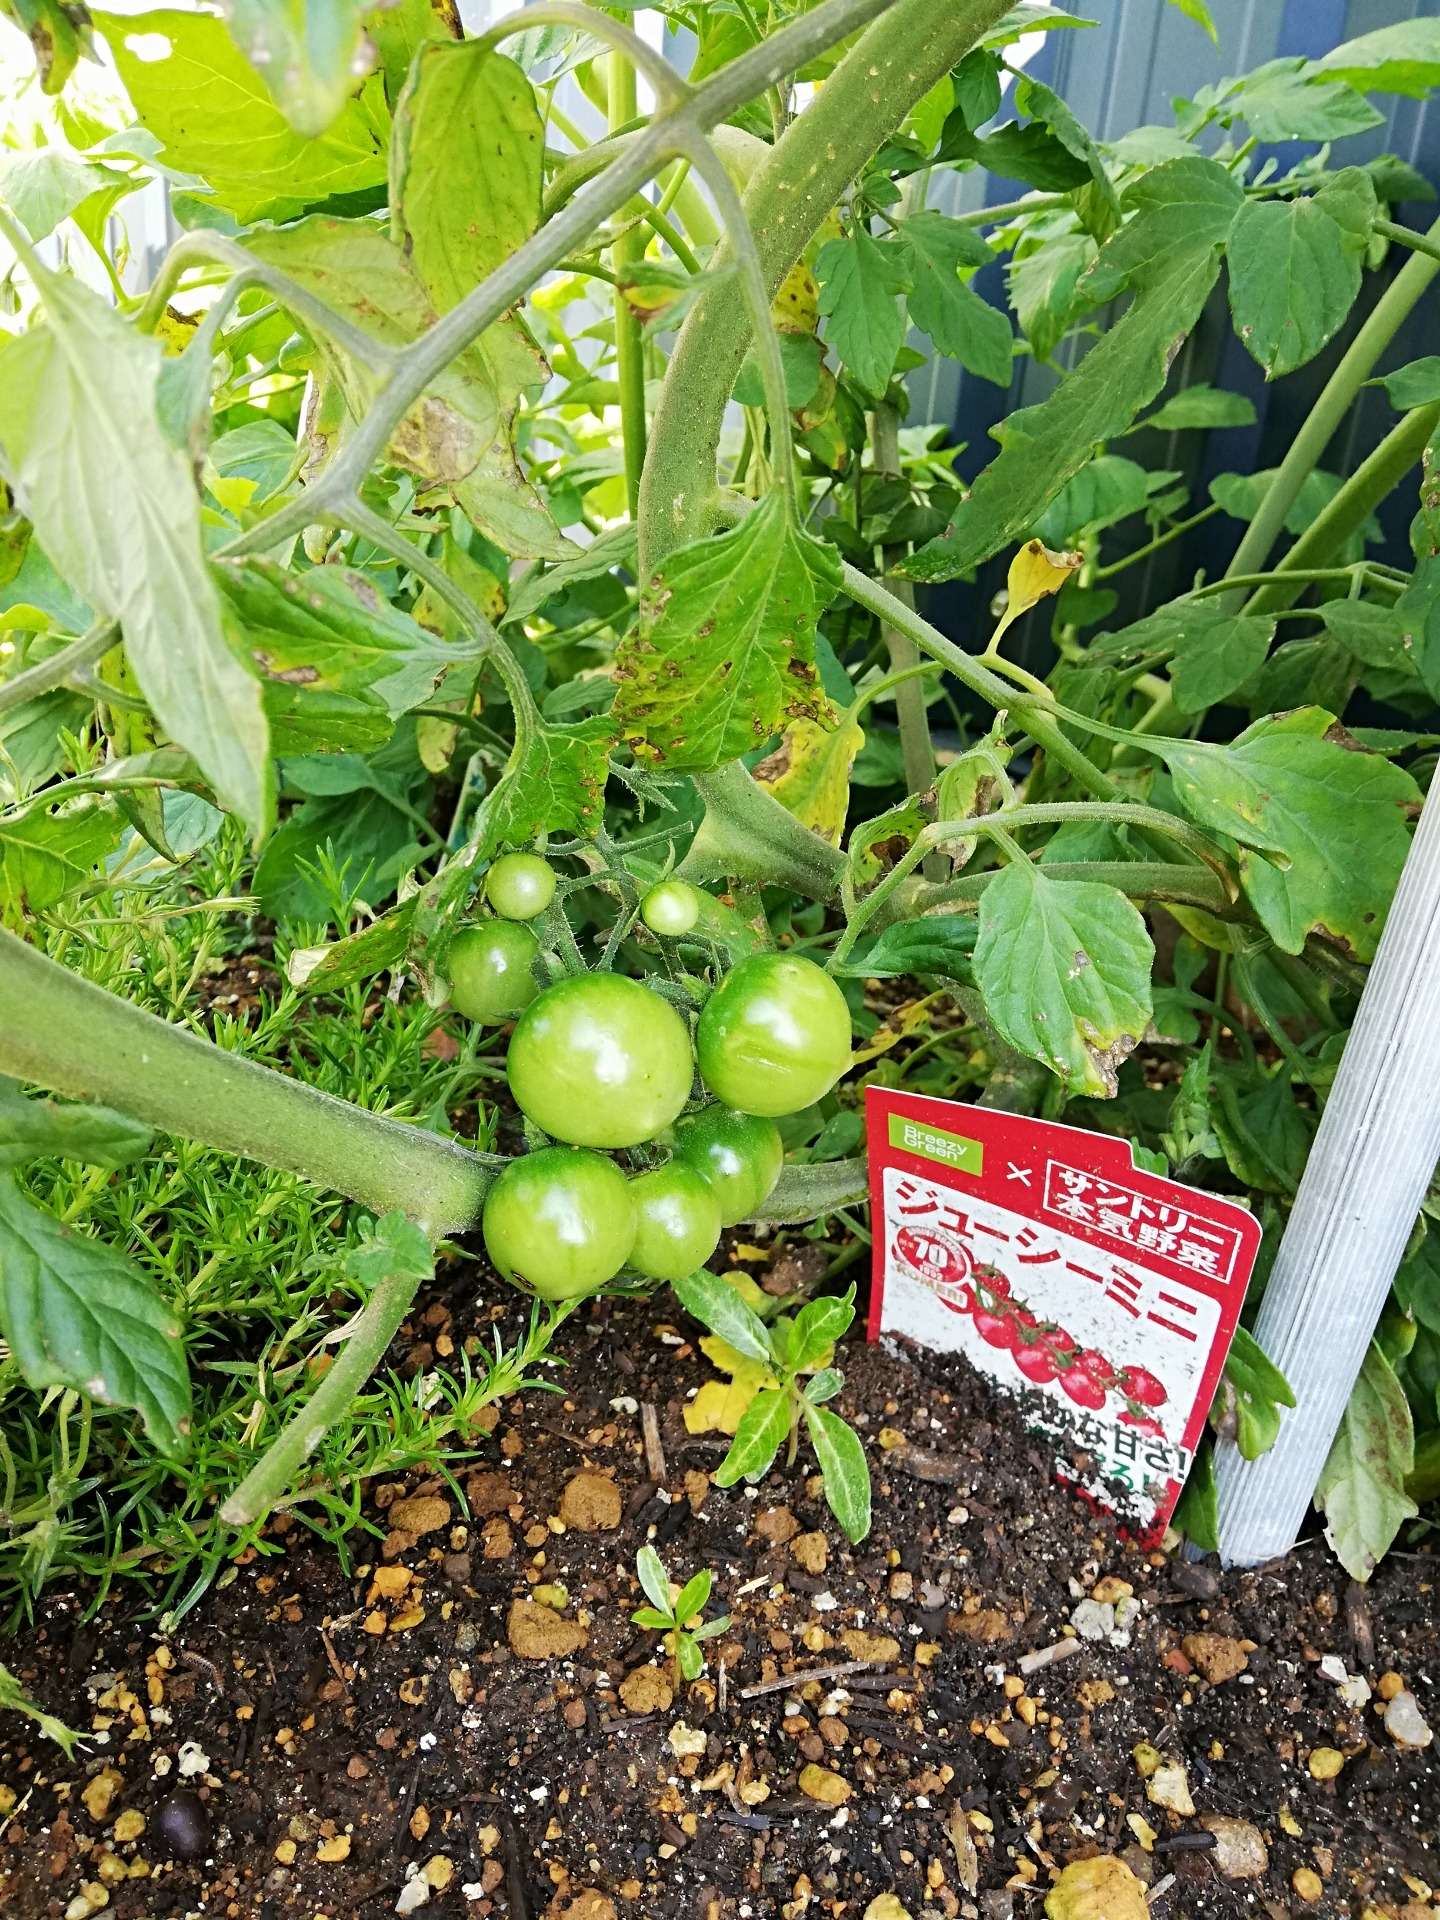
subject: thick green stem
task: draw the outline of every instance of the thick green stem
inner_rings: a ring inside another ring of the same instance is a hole
[[[695,777],[694,783],[706,806],[705,818],[678,872],[694,882],[730,878],[749,884],[787,887],[810,899],[829,900],[837,895],[846,863],[843,855],[793,817],[775,797],[753,780],[741,761]]]
[[[863,35],[761,164],[745,195],[745,211],[756,240],[770,298],[863,164],[917,101],[969,50],[978,36],[1006,12],[1005,0],[896,0],[881,19]],[[677,342],[660,400],[641,499],[641,564],[648,573],[676,547],[708,533],[724,410],[750,341],[745,294],[733,278],[710,287],[689,315]],[[727,247],[721,247],[713,265],[733,264]]]
[[[935,779],[935,761],[928,720],[925,683],[916,677],[896,688],[896,707],[903,765],[908,790],[915,795],[924,792]],[[900,474],[899,444],[899,414],[893,406],[882,402],[873,415],[872,440],[877,471],[891,476]],[[892,671],[899,673],[918,664],[920,652],[912,636],[887,622],[881,628]],[[907,581],[897,584],[896,596],[914,612],[914,586]]]
[[[645,254],[644,232],[632,226],[617,239],[611,249],[611,264],[619,282],[613,303],[617,376],[628,500],[632,518],[638,510],[641,477],[645,461],[647,425],[642,327],[623,290],[624,281]],[[632,120],[637,110],[636,70],[623,52],[615,51],[608,58],[608,95],[609,123],[612,130]]]
[[[1372,230],[1378,234],[1440,263],[1440,241],[1433,228],[1430,233],[1424,234],[1386,219],[1377,219],[1372,222]]]
[[[1093,882],[1115,888],[1131,898],[1201,907],[1219,919],[1242,918],[1225,885],[1208,867],[1152,862],[1058,862],[1044,869],[1047,877],[1059,883]],[[918,916],[953,910],[965,911],[977,907],[984,890],[996,880],[1002,870],[992,869],[974,874],[966,874],[937,886],[916,882],[899,893],[885,913],[876,915],[876,929]]]
[[[264,1517],[286,1493],[302,1465],[342,1416],[380,1362],[414,1298],[420,1280],[413,1268],[399,1264],[378,1282],[345,1343],[315,1391],[219,1510],[220,1521],[231,1527],[247,1527]]]
[[[101,1102],[165,1131],[304,1176],[378,1211],[402,1209],[436,1237],[473,1225],[493,1174],[484,1161],[456,1143],[360,1108],[220,1048],[84,980],[9,933],[0,931],[0,1072],[53,1091]]]
[[[1440,420],[1440,405],[1411,409],[1346,482],[1282,558],[1276,570],[1279,575],[1296,574],[1291,581],[1281,579],[1257,590],[1247,604],[1246,612],[1267,613],[1292,605],[1305,587],[1304,570],[1323,568],[1421,457]]]
[[[0,714],[10,710],[29,700],[63,685],[70,676],[98,662],[115,642],[116,630],[114,622],[103,619],[57,652],[18,673],[0,685]]]
[[[1234,579],[1262,569],[1306,479],[1317,466],[1346,413],[1398,330],[1440,271],[1440,257],[1416,252],[1405,264],[1367,318],[1296,435],[1230,565],[1226,578]],[[1239,593],[1226,599],[1232,611],[1239,607]],[[1440,240],[1439,220],[1426,237]]]

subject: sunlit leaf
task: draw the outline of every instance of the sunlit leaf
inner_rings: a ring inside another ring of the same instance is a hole
[[[1377,206],[1373,185],[1364,171],[1349,167],[1314,194],[1289,200],[1248,200],[1237,215],[1227,246],[1231,308],[1238,335],[1269,377],[1288,373],[1314,357],[1342,326],[1360,288],[1363,263]]]

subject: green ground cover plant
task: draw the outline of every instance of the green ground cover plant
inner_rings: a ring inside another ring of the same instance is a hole
[[[1440,746],[1440,359],[1398,360],[1393,342],[1440,274],[1440,238],[1392,217],[1433,190],[1397,159],[1346,160],[1388,93],[1425,99],[1440,81],[1440,26],[1423,19],[1202,88],[1161,125],[1097,143],[1056,93],[1011,63],[1027,33],[1108,31],[1062,11],[1000,0],[679,0],[660,8],[694,54],[684,73],[631,31],[628,7],[545,0],[466,40],[444,5],[277,7],[116,15],[4,0],[39,55],[0,161],[7,314],[0,340],[0,1331],[0,1585],[12,1620],[56,1577],[144,1575],[173,1615],[252,1549],[281,1505],[346,1551],[370,1476],[453,1459],[491,1400],[556,1379],[566,1314],[595,1287],[662,1287],[773,1373],[736,1438],[735,1478],[809,1437],[847,1533],[869,1524],[863,1461],[822,1356],[854,1309],[827,1288],[866,1254],[861,1088],[871,1079],[1118,1132],[1153,1166],[1251,1199],[1274,1253]],[[1361,1577],[1440,1487],[1440,1267],[1424,1213],[1320,1492],[1346,1565]],[[1253,419],[1246,396],[1175,374],[1185,337],[1220,302],[1267,379],[1334,362],[1280,466],[1191,484],[1184,436]],[[405,1313],[481,1225],[494,1265],[532,1296],[528,1325],[409,1381],[382,1366]],[[913,418],[906,374],[938,355],[1003,390],[1021,354],[1055,371],[1049,395],[1002,420],[990,461],[962,485],[950,423]],[[819,1299],[784,1322],[704,1268],[723,1228],[750,1222],[831,1245]],[[1242,1339],[1212,1419],[1250,1452],[1270,1444],[1293,1389]],[[1234,558],[1131,617],[1126,574],[1207,523]],[[182,232],[151,285],[127,291],[126,200],[159,177]],[[999,561],[1008,586],[981,630],[947,631],[928,590]],[[1394,423],[1353,472],[1326,464],[1353,406],[1379,381]],[[952,177],[986,171],[1023,187],[1012,202],[950,213]],[[1413,564],[1380,561],[1377,511],[1403,499]],[[1210,1543],[1215,1514],[1202,1461],[1184,1517]],[[564,109],[576,84],[605,118],[593,141]],[[973,284],[999,263],[1004,307]]]

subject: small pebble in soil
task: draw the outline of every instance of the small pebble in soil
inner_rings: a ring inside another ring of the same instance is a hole
[[[205,1853],[209,1846],[211,1826],[208,1810],[199,1795],[191,1789],[181,1788],[172,1793],[160,1804],[155,1817],[156,1832],[170,1852],[181,1859],[194,1859]]]

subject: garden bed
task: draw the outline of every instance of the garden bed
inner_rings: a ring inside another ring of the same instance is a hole
[[[55,1596],[7,1657],[32,1692],[93,1739],[73,1763],[7,1719],[0,1783],[17,1797],[0,1844],[0,1908],[21,1920],[99,1910],[115,1916],[298,1914],[352,1920],[410,1909],[440,1916],[859,1916],[884,1893],[876,1915],[1036,1915],[1055,1869],[1087,1851],[1126,1855],[1167,1920],[1246,1914],[1425,1915],[1439,1875],[1440,1763],[1386,1731],[1383,1698],[1403,1678],[1433,1718],[1440,1654],[1433,1555],[1393,1555],[1367,1590],[1350,1584],[1317,1538],[1276,1566],[1238,1575],[1136,1548],[1056,1487],[1022,1424],[961,1361],[852,1345],[841,1410],[862,1430],[874,1466],[876,1527],[860,1549],[848,1547],[802,1466],[750,1492],[711,1485],[725,1442],[685,1430],[680,1409],[712,1371],[664,1301],[597,1303],[561,1335],[563,1393],[511,1399],[456,1473],[468,1502],[442,1480],[373,1488],[374,1543],[355,1533],[349,1569],[291,1516],[168,1636],[137,1612],[131,1587],[85,1618],[90,1595]],[[677,1579],[708,1566],[731,1627],[709,1645],[706,1675],[671,1704],[654,1636],[632,1625],[635,1554],[648,1538]],[[474,1268],[457,1268],[391,1354],[409,1370],[443,1364],[471,1332],[491,1332]],[[1102,1638],[1028,1673],[1029,1657],[1072,1637],[1074,1621]],[[1106,1608],[1134,1593],[1128,1645],[1111,1644]],[[1258,1865],[1254,1877],[1224,1878],[1216,1862]]]

